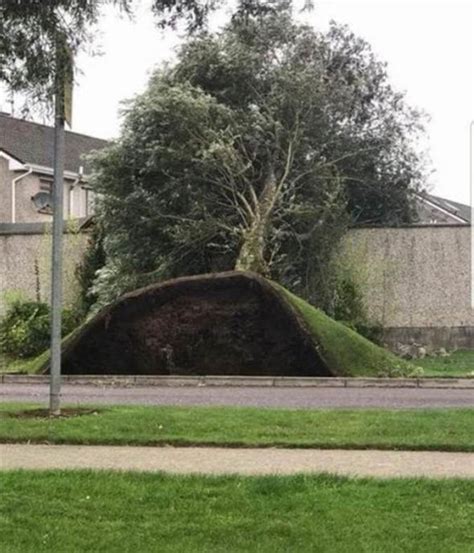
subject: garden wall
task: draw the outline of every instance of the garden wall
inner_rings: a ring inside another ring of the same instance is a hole
[[[49,301],[50,295],[51,247],[52,243],[51,226],[38,223],[0,224],[0,316],[4,313],[6,302],[6,295],[20,293],[27,298]],[[64,234],[64,277],[63,284],[65,305],[69,307],[73,305],[78,293],[78,284],[75,274],[76,266],[81,260],[87,244],[88,236],[87,232],[82,232],[71,223]]]
[[[360,285],[370,318],[384,327],[386,342],[392,347],[399,343],[409,343],[413,340],[423,345],[451,348],[460,347],[474,348],[474,312],[471,305],[471,228],[465,225],[459,226],[415,226],[400,228],[369,228],[353,229],[346,238],[343,250],[345,260],[353,269],[353,273]]]

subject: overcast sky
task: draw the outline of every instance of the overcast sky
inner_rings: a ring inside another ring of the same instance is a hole
[[[319,29],[325,29],[331,19],[348,24],[354,32],[369,41],[380,59],[387,61],[390,79],[395,88],[406,91],[409,103],[425,110],[432,117],[428,129],[428,146],[434,171],[430,179],[434,192],[451,199],[468,203],[470,199],[469,182],[469,124],[474,118],[473,100],[474,96],[474,29],[472,0],[315,0],[315,11],[299,17]],[[143,91],[151,69],[165,60],[172,59],[174,49],[181,39],[175,33],[158,31],[155,27],[148,6],[150,0],[143,0],[133,21],[119,16],[110,9],[106,9],[97,38],[103,52],[100,57],[82,56],[78,61],[82,73],[74,93],[73,130],[104,138],[116,137],[120,128],[119,110],[121,101]],[[225,12],[213,17],[212,25],[217,28],[226,18]],[[10,111],[5,95],[0,94],[0,109]]]

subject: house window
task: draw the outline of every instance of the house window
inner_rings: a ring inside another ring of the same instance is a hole
[[[87,217],[91,215],[94,211],[95,203],[94,192],[89,188],[84,188],[85,200],[85,216]]]

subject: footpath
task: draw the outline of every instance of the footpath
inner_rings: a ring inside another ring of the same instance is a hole
[[[81,469],[162,472],[178,474],[202,474],[219,475],[228,474],[251,475],[289,475],[299,473],[328,473],[346,476],[390,478],[407,477],[448,478],[474,478],[474,454],[428,451],[333,450],[265,448],[241,449],[205,447],[149,447],[1,444],[0,449],[0,470],[25,469]]]

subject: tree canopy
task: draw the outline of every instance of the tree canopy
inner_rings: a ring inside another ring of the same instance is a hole
[[[346,27],[333,24],[327,33],[294,23],[289,2],[279,0],[272,4],[277,8],[263,14],[237,13],[223,31],[216,34],[203,33],[186,41],[175,65],[163,67],[154,74],[146,91],[128,104],[120,140],[96,157],[95,185],[102,198],[99,213],[104,230],[108,262],[95,284],[106,300],[136,284],[170,277],[234,268],[252,270],[272,277],[315,302],[323,305],[326,300],[321,296],[329,258],[348,222],[399,224],[411,220],[411,192],[422,183],[422,162],[413,143],[422,126],[421,114],[407,106],[402,95],[391,88],[384,64],[376,58],[369,44],[356,36]]]
[[[67,46],[68,55],[74,56],[81,48],[92,43],[96,24],[99,20],[103,6],[109,4],[126,13],[131,14],[136,0],[50,0],[46,1],[32,0],[1,0],[0,5],[0,81],[4,82],[10,90],[24,93],[35,101],[51,101],[53,95],[58,39]],[[152,10],[159,26],[173,25],[179,20],[184,21],[189,30],[196,30],[204,25],[208,13],[219,0],[152,0]]]

